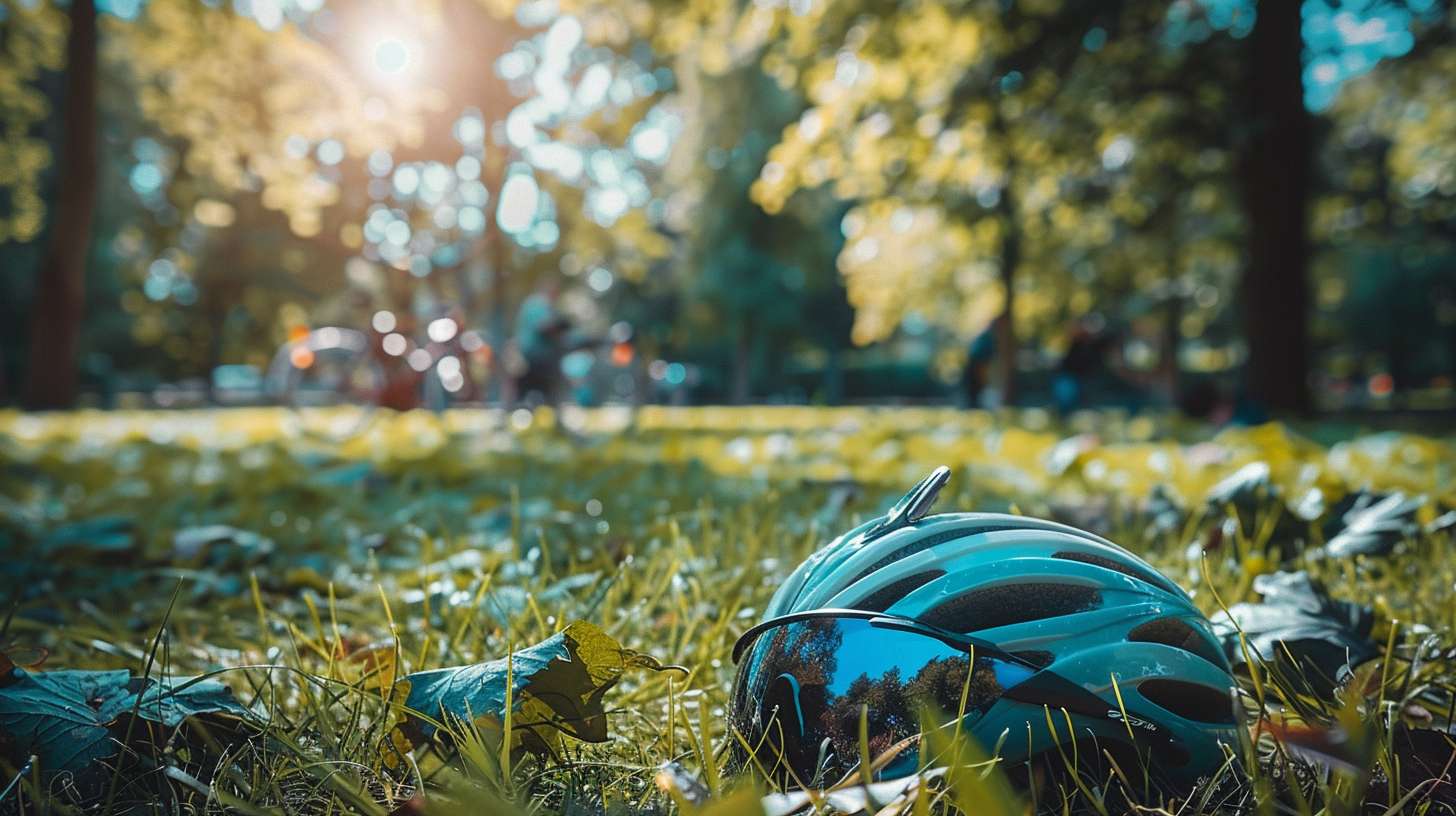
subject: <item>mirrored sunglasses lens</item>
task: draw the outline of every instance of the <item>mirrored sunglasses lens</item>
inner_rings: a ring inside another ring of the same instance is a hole
[[[1032,673],[1020,665],[978,655],[968,683],[970,655],[937,639],[913,632],[873,626],[868,620],[828,617],[790,623],[764,632],[745,653],[735,691],[735,726],[752,748],[755,758],[765,771],[785,784],[818,787],[834,783],[860,761],[860,716],[865,716],[871,761],[919,732],[919,713],[922,706],[948,713],[959,711],[979,715],[998,699],[1006,687]],[[901,774],[914,771],[914,763],[889,762]]]

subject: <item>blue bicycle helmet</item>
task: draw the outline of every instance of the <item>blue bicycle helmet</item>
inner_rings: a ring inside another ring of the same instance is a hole
[[[760,623],[744,634],[733,651],[738,667],[730,720],[762,769],[789,785],[828,786],[859,763],[860,717],[866,717],[872,754],[900,745],[904,756],[884,767],[881,779],[914,772],[918,708],[928,703],[952,714],[960,710],[966,731],[1012,766],[1054,753],[1115,757],[1125,773],[1140,779],[1138,763],[1167,786],[1185,790],[1240,754],[1246,739],[1232,692],[1236,682],[1205,617],[1182,590],[1143,560],[1109,541],[1065,525],[1019,516],[988,513],[925,514],[951,473],[942,466],[914,488],[886,515],[851,530],[811,556],[780,586]]]

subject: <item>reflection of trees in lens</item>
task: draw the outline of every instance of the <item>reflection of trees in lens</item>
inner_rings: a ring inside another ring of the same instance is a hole
[[[773,632],[771,641],[764,654],[761,676],[766,683],[783,674],[793,675],[803,687],[826,685],[837,669],[837,654],[842,644],[844,634],[837,620],[827,619],[815,619],[781,627]]]
[[[771,774],[786,781],[786,774],[779,773],[782,766],[792,768],[805,783],[818,776],[812,769],[817,764],[821,734],[812,729],[814,712],[824,711],[828,702],[827,683],[837,669],[837,654],[842,645],[843,632],[837,620],[826,618],[785,626],[773,632],[768,646],[763,652],[755,697],[763,702],[758,713],[761,734],[767,738],[759,752],[760,760]],[[801,733],[796,716],[786,709],[792,701],[782,700],[769,701],[767,694],[775,680],[784,675],[792,676],[799,684],[798,703],[804,714],[809,734]]]
[[[935,706],[947,713],[959,711],[963,715],[974,712],[983,713],[1002,696],[1005,690],[995,675],[995,661],[984,658],[978,658],[968,688],[966,683],[967,657],[957,657],[931,661],[912,679],[907,693],[912,699]],[[966,703],[964,711],[960,710],[963,691]]]
[[[873,679],[867,671],[851,682],[843,694],[835,695],[828,688],[838,669],[838,653],[844,645],[843,620],[815,619],[782,627],[765,635],[771,639],[758,653],[762,655],[751,699],[759,700],[757,736],[763,739],[758,757],[772,776],[788,781],[784,768],[792,768],[800,781],[812,785],[831,782],[858,763],[860,708],[866,706],[870,755],[876,756],[919,732],[919,707],[926,704],[946,713],[961,711],[962,694],[967,695],[964,713],[984,713],[1005,691],[995,676],[996,661],[979,657],[967,686],[968,654],[931,659],[910,679],[903,680],[898,666]],[[786,674],[798,681],[797,704],[804,718],[803,731],[783,694],[770,694],[772,683]],[[827,737],[831,743],[824,757],[820,757],[821,743]]]
[[[821,720],[824,731],[847,756],[840,758],[846,762],[857,755],[861,707],[867,707],[869,748],[871,755],[878,755],[899,740],[916,733],[915,715],[907,691],[907,684],[901,681],[899,667],[886,672],[878,679],[872,680],[867,673],[852,681],[845,693],[832,701]]]
[[[1005,691],[995,676],[993,660],[978,659],[967,689],[968,655],[929,660],[908,682],[902,681],[898,667],[886,672],[877,679],[871,679],[867,672],[851,682],[846,692],[830,701],[819,721],[822,730],[845,755],[837,758],[846,769],[858,755],[860,707],[868,707],[867,721],[870,755],[876,756],[900,741],[919,732],[918,707],[927,704],[947,713],[959,711],[962,695],[966,693],[966,708],[961,713],[984,713]]]

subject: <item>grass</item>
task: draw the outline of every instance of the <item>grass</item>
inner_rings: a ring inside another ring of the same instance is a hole
[[[1425,520],[1453,493],[1447,445],[1420,438],[1353,439],[1329,450],[1272,427],[1223,436],[1147,418],[1100,417],[1099,437],[1056,446],[1079,429],[949,412],[783,411],[730,416],[715,411],[580,415],[521,429],[489,414],[405,415],[254,411],[33,417],[0,415],[0,601],[16,610],[0,639],[0,649],[47,649],[46,668],[119,669],[177,677],[212,673],[268,717],[267,735],[217,757],[204,733],[160,733],[151,743],[176,769],[117,775],[103,810],[225,810],[241,814],[419,812],[421,785],[428,812],[651,813],[681,811],[727,816],[757,807],[725,772],[729,741],[721,716],[733,670],[728,652],[790,570],[828,538],[881,511],[935,464],[950,463],[958,474],[935,509],[1006,509],[1100,524],[1097,531],[1141,554],[1191,591],[1204,611],[1256,599],[1252,579],[1282,563],[1322,577],[1336,597],[1375,606],[1378,636],[1398,659],[1369,663],[1346,698],[1329,704],[1302,692],[1298,678],[1257,670],[1249,683],[1249,707],[1266,716],[1252,779],[1232,772],[1176,804],[1143,797],[1137,769],[1118,768],[1117,779],[1087,779],[1060,802],[1068,810],[1118,813],[1139,805],[1190,813],[1258,807],[1265,812],[1352,813],[1368,780],[1360,769],[1319,775],[1269,736],[1315,725],[1341,728],[1354,759],[1400,780],[1395,724],[1424,722],[1412,705],[1448,721],[1456,571],[1447,531],[1418,534],[1389,559],[1307,559],[1275,538],[1283,503],[1266,497],[1225,527],[1228,509],[1202,505],[1203,491],[1247,461],[1267,460],[1285,497],[1318,485],[1333,499],[1351,487],[1418,490],[1433,497]],[[623,645],[689,672],[629,672],[609,695],[610,740],[599,745],[569,741],[555,760],[524,756],[477,728],[454,723],[455,751],[399,752],[389,735],[399,707],[384,691],[412,671],[492,660],[548,637],[578,618],[599,624]],[[1021,808],[975,773],[956,772],[945,790],[911,795],[913,813],[957,803],[968,812]],[[21,768],[0,766],[0,792],[15,782],[27,809],[65,809],[65,797],[45,797],[38,778],[14,779]],[[272,541],[233,534],[199,548],[178,545],[177,531],[226,524]],[[1231,530],[1221,548],[1190,558],[1215,528]],[[66,541],[66,524],[115,520]],[[1146,501],[1153,484],[1175,498],[1171,510]]]

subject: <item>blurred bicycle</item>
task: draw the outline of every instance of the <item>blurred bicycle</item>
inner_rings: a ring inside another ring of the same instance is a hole
[[[361,331],[337,327],[324,327],[310,331],[301,332],[278,349],[268,367],[264,380],[264,393],[276,402],[293,407],[329,406],[347,404],[374,406],[386,386],[386,373],[369,352],[369,338]]]
[[[418,341],[399,330],[407,329],[392,312],[378,311],[372,318],[373,334],[343,327],[324,327],[300,333],[276,351],[265,378],[265,393],[278,403],[295,407],[343,405],[377,406],[405,410],[422,407],[439,410],[479,399],[478,376],[471,368],[490,370],[491,351],[477,332],[462,329],[456,318],[445,316],[429,322]]]

